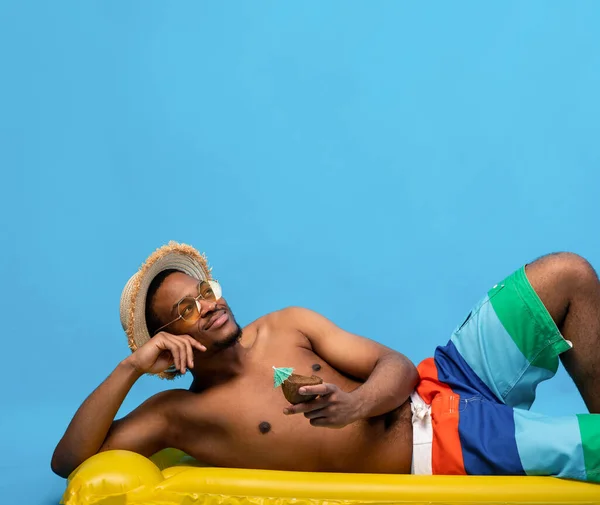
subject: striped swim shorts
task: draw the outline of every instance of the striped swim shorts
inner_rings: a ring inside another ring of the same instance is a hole
[[[542,475],[596,482],[600,482],[600,414],[586,414],[558,417],[547,416],[530,412],[538,384],[554,376],[558,368],[560,354],[569,350],[573,345],[564,338],[529,282],[523,267],[493,288],[472,310],[464,322],[455,330],[447,344],[436,349],[433,357],[425,360],[418,366],[421,380],[412,396],[413,424],[413,474],[475,475]]]

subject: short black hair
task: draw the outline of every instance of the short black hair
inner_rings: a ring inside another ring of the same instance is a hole
[[[154,332],[164,324],[160,319],[153,307],[154,300],[156,293],[159,288],[169,275],[179,271],[174,269],[167,269],[156,275],[150,284],[147,292],[145,310],[146,326],[151,337],[154,336]]]

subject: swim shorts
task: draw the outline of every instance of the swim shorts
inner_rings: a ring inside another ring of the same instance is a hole
[[[541,415],[528,411],[534,401],[538,384],[554,376],[558,368],[560,354],[569,350],[573,345],[564,338],[529,282],[523,267],[494,287],[473,308],[466,319],[453,333],[447,345],[438,347],[433,357],[425,360],[418,366],[421,380],[412,396],[413,424],[413,474],[477,475],[541,475],[600,482],[600,414],[586,414],[558,417]]]

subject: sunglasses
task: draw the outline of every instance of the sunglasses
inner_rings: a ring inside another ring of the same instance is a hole
[[[188,296],[181,299],[177,304],[177,311],[178,317],[156,330],[154,336],[163,329],[180,320],[183,320],[189,323],[195,323],[200,319],[202,311],[200,300],[215,302],[222,297],[222,290],[220,284],[216,281],[211,280],[207,281],[201,281],[198,285],[198,296],[194,297]]]

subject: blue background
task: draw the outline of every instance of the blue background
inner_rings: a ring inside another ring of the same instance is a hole
[[[154,249],[174,238],[206,252],[240,324],[287,305],[302,305],[321,312],[346,329],[384,342],[418,362],[442,343],[486,289],[524,263],[550,251],[572,250],[600,266],[598,227],[600,80],[600,4],[593,2],[351,2],[35,2],[0,1],[0,164],[2,171],[2,331],[4,380],[0,434],[0,493],[3,503],[57,504],[65,483],[49,471],[51,453],[77,407],[128,352],[117,312],[122,285]],[[550,414],[577,413],[585,408],[563,370],[555,381],[543,386],[535,410]],[[137,383],[122,408],[124,413],[164,387],[187,387],[188,377],[173,384],[146,377]]]

